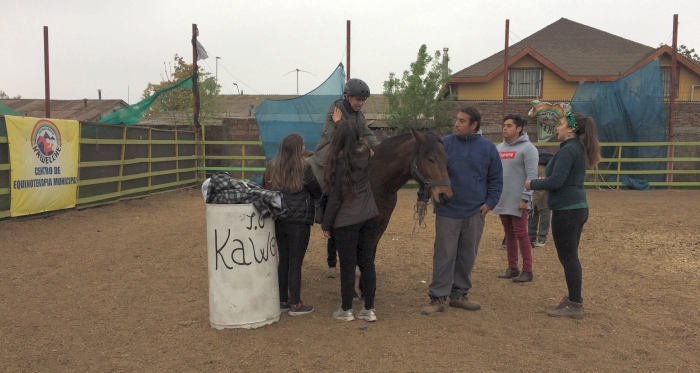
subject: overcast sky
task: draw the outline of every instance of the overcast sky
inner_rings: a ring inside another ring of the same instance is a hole
[[[2,58],[0,73],[0,89],[10,96],[20,95],[24,98],[44,98],[43,26],[49,26],[51,99],[95,99],[100,88],[104,99],[122,99],[133,104],[139,100],[148,82],[159,82],[165,74],[164,67],[177,53],[191,63],[191,24],[197,23],[200,31],[199,40],[211,57],[199,63],[214,75],[218,55],[218,78],[222,94],[236,94],[238,88],[248,94],[295,94],[297,81],[295,69],[307,71],[298,73],[299,93],[306,93],[322,83],[341,61],[345,64],[346,21],[351,19],[351,77],[365,79],[373,93],[381,93],[383,83],[392,71],[400,75],[415,60],[420,44],[427,44],[429,52],[449,47],[450,68],[456,72],[503,49],[505,20],[510,19],[510,44],[514,43],[563,17],[653,47],[663,43],[671,44],[673,14],[679,14],[679,43],[700,50],[700,0],[580,0],[576,1],[502,0],[372,0],[308,0],[304,1],[282,0],[217,1],[211,0],[122,0],[118,1],[84,0],[0,0],[0,51]]]

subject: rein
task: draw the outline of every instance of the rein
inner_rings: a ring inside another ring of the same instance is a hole
[[[411,234],[415,233],[416,227],[418,226],[423,229],[427,229],[427,226],[424,219],[427,213],[427,207],[428,203],[425,204],[421,206],[415,205],[414,208],[414,222],[413,229],[411,233]]]

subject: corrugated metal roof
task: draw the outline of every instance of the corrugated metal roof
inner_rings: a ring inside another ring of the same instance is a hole
[[[51,118],[60,119],[70,119],[95,122],[107,115],[112,113],[115,109],[128,105],[122,100],[87,100],[87,108],[84,100],[50,100],[50,114]],[[45,99],[2,99],[0,104],[9,107],[25,116],[41,118],[45,117]]]
[[[217,111],[221,117],[228,117],[237,118],[248,117],[250,112],[249,107],[253,105],[252,113],[254,116],[255,110],[265,99],[278,100],[285,100],[300,97],[296,95],[220,95],[217,99],[215,106]],[[362,110],[366,114],[379,114],[383,112],[388,104],[387,99],[383,94],[372,94],[365,103]]]
[[[206,125],[221,125],[223,118],[248,118],[254,116],[255,110],[265,99],[278,100],[285,100],[300,97],[296,95],[221,95],[216,98],[214,106],[216,110],[213,116],[205,117],[200,117],[200,122]],[[192,114],[181,111],[170,111],[145,116],[139,124],[152,126],[159,125],[192,125]],[[372,94],[364,104],[363,109],[368,122],[383,121],[383,114],[388,104],[387,98],[382,94]],[[249,109],[252,104],[252,110]]]

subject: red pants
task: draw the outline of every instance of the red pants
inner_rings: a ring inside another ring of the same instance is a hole
[[[523,212],[522,216],[506,215],[499,215],[504,228],[506,242],[508,263],[508,268],[518,268],[518,246],[523,259],[523,272],[532,272],[532,251],[531,244],[529,239],[527,223],[528,219],[527,213]]]

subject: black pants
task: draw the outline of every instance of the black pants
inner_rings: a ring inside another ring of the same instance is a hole
[[[340,267],[342,310],[352,309],[352,300],[355,293],[355,267],[359,266],[361,273],[360,279],[365,303],[365,309],[373,309],[376,289],[376,275],[373,257],[373,247],[375,235],[378,227],[378,216],[360,223],[333,229],[333,234],[340,261]]]
[[[332,235],[331,238],[327,239],[327,248],[326,246],[327,254],[327,261],[328,267],[336,267],[337,262],[336,255],[337,250],[334,243],[334,238]]]
[[[276,236],[279,252],[278,278],[279,282],[280,301],[292,304],[297,304],[301,301],[300,294],[302,271],[302,265],[308,245],[310,234],[310,225],[305,224],[289,223],[282,221],[275,222]]]
[[[578,251],[581,234],[583,227],[587,220],[589,212],[588,207],[583,209],[565,210],[553,210],[551,223],[552,233],[559,260],[563,267],[569,294],[569,300],[573,302],[582,303],[582,270],[578,255]]]

